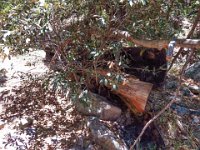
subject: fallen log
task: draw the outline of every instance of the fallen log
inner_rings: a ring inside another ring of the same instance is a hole
[[[115,93],[121,97],[121,98],[132,111],[136,111],[135,110],[139,112],[143,112],[145,111],[145,107],[148,99],[148,97],[152,88],[152,84],[150,83],[145,82],[129,78],[126,82],[125,84],[119,85],[118,90],[114,91],[114,93]]]
[[[130,77],[125,78],[122,82],[118,84],[118,88],[115,90],[111,90],[111,92],[112,92],[119,96],[133,112],[140,112],[140,113],[145,111],[145,108],[148,98],[149,95],[153,85],[150,83],[139,81],[137,78],[128,76]],[[106,77],[108,73],[108,71],[102,70],[97,70],[96,73]],[[110,90],[112,86],[113,85],[109,85],[109,84],[105,86],[109,88]]]
[[[113,90],[110,91],[113,93],[119,96],[125,103],[129,108],[131,110],[135,113],[141,113],[145,111],[145,107],[151,90],[153,86],[153,84],[146,82],[141,81],[137,78],[136,77],[125,74],[125,77],[122,82],[121,82],[117,84],[117,88],[115,90],[113,89],[112,88],[112,84],[110,84],[104,85],[108,88]],[[110,72],[105,70],[99,70],[101,69],[93,71],[92,72],[87,70],[81,71],[81,73],[84,77],[88,73],[93,77],[91,78],[96,78],[97,82],[101,79],[101,77],[108,79],[110,83],[112,83],[112,79],[108,76]],[[76,76],[76,74],[69,74],[69,78],[74,81],[76,81],[80,80],[79,76]]]
[[[124,31],[113,29],[113,34],[115,38],[123,39],[121,38],[123,38],[130,42],[134,43],[139,46],[142,46],[148,48],[156,48],[160,50],[164,48],[167,48],[169,43],[170,43],[170,40],[142,40],[136,39],[132,37],[131,36],[129,33],[130,32]],[[176,39],[175,42],[176,42],[175,46],[178,47],[190,48],[194,48],[199,49],[200,47],[200,39]]]

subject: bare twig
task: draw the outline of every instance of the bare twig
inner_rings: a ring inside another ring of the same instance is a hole
[[[192,50],[186,61],[181,70],[179,80],[179,84],[173,99],[156,115],[150,120],[148,121],[142,130],[140,134],[137,138],[133,144],[130,148],[130,150],[132,150],[140,140],[142,136],[151,123],[155,120],[167,110],[173,103],[177,101],[177,97],[178,97],[181,85],[182,77],[184,71],[187,66],[187,65],[189,62],[194,52],[194,49],[192,49]]]

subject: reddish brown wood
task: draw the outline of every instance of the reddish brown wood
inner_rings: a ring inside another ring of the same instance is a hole
[[[127,77],[120,85],[119,83],[117,90],[112,90],[112,92],[120,96],[121,98],[131,110],[135,112],[135,110],[138,112],[144,112],[145,110],[145,108],[148,98],[149,95],[153,85],[150,83],[145,82],[141,81],[140,81],[134,77]],[[105,76],[107,75],[107,71],[103,70],[98,70],[97,72],[102,75]],[[111,85],[107,85],[108,88],[111,88]]]

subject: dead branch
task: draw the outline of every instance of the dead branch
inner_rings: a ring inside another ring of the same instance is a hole
[[[135,43],[137,45],[138,45],[149,48],[156,48],[162,50],[160,49],[167,48],[170,41],[171,40],[139,40],[132,37],[131,36],[127,31],[115,30],[113,30],[113,34],[117,37],[122,39],[123,38],[130,42]],[[200,39],[176,39],[176,45],[174,46],[178,47],[193,48],[199,49],[200,47]]]
[[[177,97],[178,97],[181,86],[182,76],[184,71],[187,66],[187,65],[189,62],[194,52],[194,49],[193,49],[187,59],[184,65],[181,70],[179,80],[179,84],[173,99],[156,115],[150,120],[149,120],[143,128],[141,132],[133,144],[130,148],[130,150],[132,150],[140,140],[142,136],[151,123],[154,121],[160,116],[168,109],[169,109],[172,104],[177,101]]]

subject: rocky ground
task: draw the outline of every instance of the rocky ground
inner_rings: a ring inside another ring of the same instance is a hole
[[[34,51],[26,54],[14,57],[10,60],[6,59],[4,62],[0,63],[0,114],[1,118],[0,123],[0,149],[21,149],[45,149],[49,150],[56,149],[68,149],[79,150],[83,149],[92,150],[107,149],[111,150],[124,149],[128,149],[139,134],[145,123],[156,114],[171,100],[178,85],[178,80],[176,76],[177,72],[180,68],[175,66],[168,75],[166,82],[162,88],[153,89],[150,95],[146,109],[146,113],[139,115],[135,115],[129,111],[127,107],[116,97],[112,97],[112,101],[91,93],[91,105],[88,106],[83,103],[73,103],[68,97],[68,90],[63,91],[54,89],[49,87],[45,84],[51,76],[56,74],[50,71],[48,67],[44,62],[45,54],[43,51]],[[176,103],[152,124],[145,133],[138,147],[142,149],[188,149],[188,150],[200,148],[200,85],[199,79],[200,65],[197,63],[186,70],[186,75],[183,79],[183,86],[181,89],[179,97],[180,101]]]

